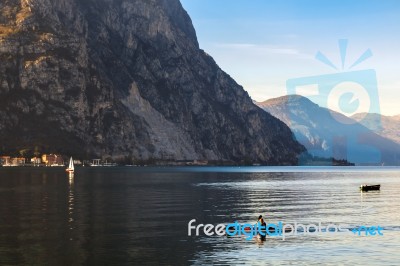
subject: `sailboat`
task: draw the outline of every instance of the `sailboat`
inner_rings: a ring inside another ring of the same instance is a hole
[[[73,159],[74,158],[70,157],[69,165],[67,169],[66,168],[66,172],[73,173],[74,171],[74,166]]]

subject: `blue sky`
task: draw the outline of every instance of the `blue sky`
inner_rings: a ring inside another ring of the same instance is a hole
[[[260,101],[287,94],[286,83],[288,79],[368,69],[373,69],[377,72],[378,89],[381,113],[387,115],[400,114],[399,102],[400,98],[400,1],[378,0],[329,1],[319,0],[216,0],[180,0],[191,17],[196,30],[201,48],[214,57],[219,65],[249,92],[253,99]],[[341,69],[341,56],[338,46],[338,39],[348,39],[348,46],[345,67]],[[315,59],[315,55],[319,50],[334,64],[340,66],[338,71]],[[350,70],[347,68],[369,48],[372,52],[373,56]]]

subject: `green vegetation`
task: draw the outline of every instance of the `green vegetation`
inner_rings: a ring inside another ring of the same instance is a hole
[[[336,159],[332,157],[328,158],[324,158],[316,156],[311,155],[307,153],[302,155],[301,155],[299,159],[299,165],[308,166],[355,166],[355,164],[347,161],[348,160],[342,159]]]

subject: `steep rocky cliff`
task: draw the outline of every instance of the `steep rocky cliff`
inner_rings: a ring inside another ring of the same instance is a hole
[[[288,127],[253,104],[247,93],[228,75],[221,70],[210,56],[199,48],[195,32],[190,19],[178,0],[1,0],[0,7],[0,148],[3,153],[24,148],[32,149],[37,146],[44,150],[82,156],[92,155],[118,157],[128,156],[137,159],[224,159],[238,161],[245,159],[272,164],[295,164],[297,155],[305,149],[294,140]]]

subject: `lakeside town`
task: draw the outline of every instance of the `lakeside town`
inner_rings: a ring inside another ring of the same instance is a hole
[[[102,166],[106,167],[115,166],[145,166],[149,165],[162,166],[205,166],[210,164],[213,165],[233,165],[233,162],[210,162],[206,160],[170,160],[166,161],[162,160],[155,160],[151,159],[147,160],[138,160],[134,162],[131,160],[122,160],[117,162],[111,159],[99,159],[97,159],[83,160],[74,159],[73,161],[74,165],[79,166],[90,166],[97,167]],[[68,161],[69,161],[69,157],[59,154],[44,154],[40,156],[28,157],[28,158],[20,156],[14,157],[6,155],[7,156],[0,156],[0,167],[65,167]]]
[[[0,156],[0,166],[7,167],[30,167],[28,166],[37,167],[64,167],[68,161],[65,156],[58,154],[44,154],[41,156],[36,156],[31,158],[19,157],[4,156]],[[83,166],[116,166],[118,165],[114,162],[103,161],[102,159],[98,159],[84,160],[85,161],[73,159],[74,165]]]

